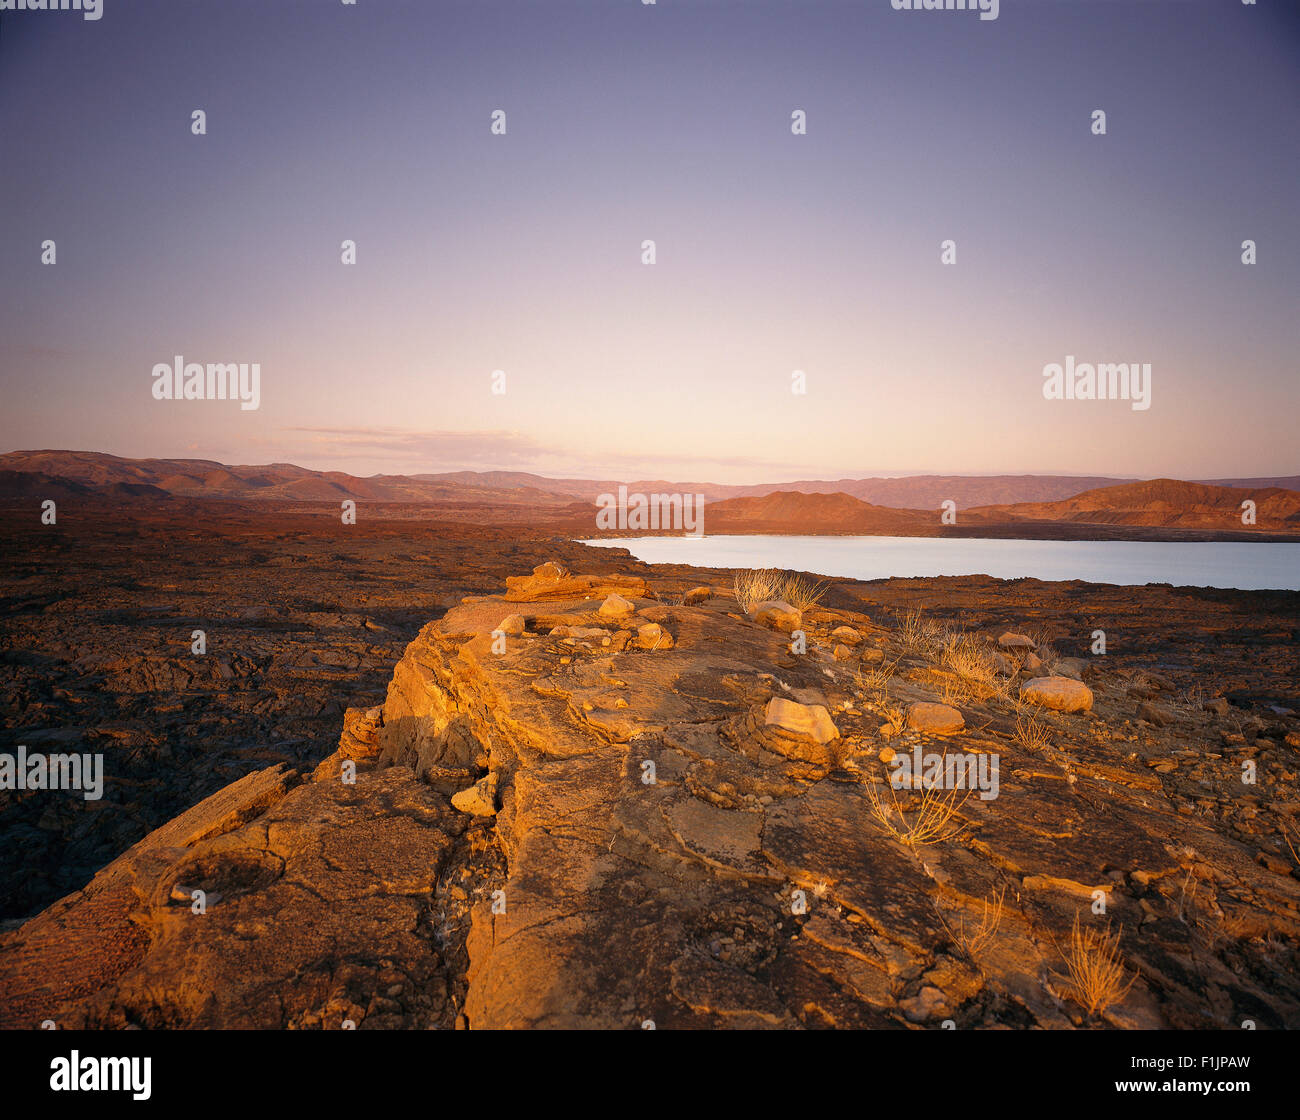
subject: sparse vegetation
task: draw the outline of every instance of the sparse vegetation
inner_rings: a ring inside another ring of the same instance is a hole
[[[984,699],[998,691],[996,667],[986,643],[978,637],[959,632],[952,632],[947,635],[939,657],[940,664],[956,676],[951,691],[955,698]]]
[[[1001,922],[1006,888],[985,898],[981,920],[977,923],[968,924],[964,915],[957,922],[955,928],[940,915],[954,943],[969,959],[974,960],[977,954],[990,943],[996,934]]]
[[[1103,931],[1082,928],[1076,912],[1069,945],[1062,953],[1069,974],[1061,978],[1068,980],[1069,995],[1083,1006],[1089,1015],[1101,1013],[1125,998],[1137,979],[1136,974],[1125,981],[1126,973],[1119,950],[1119,935],[1110,933],[1109,928]]]
[[[909,847],[925,846],[956,838],[966,830],[968,823],[957,814],[971,794],[971,790],[928,787],[910,791],[902,800],[887,777],[884,784],[889,790],[888,803],[876,788],[876,783],[867,784],[866,789],[873,815],[893,837]]]
[[[1041,752],[1051,745],[1050,729],[1034,715],[1022,710],[1018,713],[1015,726],[1014,741],[1025,750],[1031,752]]]
[[[886,663],[882,661],[879,665],[865,666],[858,669],[857,680],[861,694],[869,698],[875,699],[882,694],[887,698],[889,682],[897,665],[897,661]]]
[[[807,577],[797,573],[792,573],[783,579],[778,597],[802,612],[809,610],[819,603],[829,586],[828,581],[812,581]]]
[[[799,573],[787,573],[774,569],[737,571],[733,581],[734,597],[746,614],[758,603],[770,600],[784,601],[802,612],[811,609],[821,600],[829,586],[828,581],[814,581]]]
[[[1035,652],[1042,664],[1044,675],[1054,675],[1061,657],[1053,644],[1054,639],[1051,633],[1044,627],[1032,628],[1029,635],[1036,644]]]
[[[743,570],[736,573],[733,583],[734,598],[746,614],[758,603],[776,598],[778,589],[781,585],[782,573],[776,570],[759,569],[757,570]]]

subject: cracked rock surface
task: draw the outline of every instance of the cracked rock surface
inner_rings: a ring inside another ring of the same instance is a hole
[[[1287,838],[1295,824],[1300,727],[1293,712],[1193,703],[1162,674],[1116,657],[1063,666],[1088,678],[1089,705],[1052,706],[1056,695],[1078,696],[1070,677],[1026,666],[1030,647],[1002,642],[1000,675],[969,677],[858,591],[799,611],[806,652],[767,620],[751,620],[726,590],[638,574],[573,575],[558,561],[508,581],[505,593],[466,597],[420,631],[396,665],[382,706],[347,710],[338,749],[308,774],[280,764],[245,776],[147,836],[76,891],[0,939],[0,1024],[79,1026],[431,1027],[764,1028],[1116,1027],[1239,1028],[1245,1018],[1267,1028],[1300,1026],[1300,882]],[[1128,989],[1092,1016],[1071,988],[1066,961],[1074,921],[1116,937]],[[890,786],[891,760],[931,755],[998,761],[998,795]],[[969,638],[993,655],[1013,618],[970,619]],[[937,841],[905,842],[927,804],[949,811]],[[1031,652],[1038,664],[1062,662],[1040,641]],[[1157,697],[1165,723],[1140,712]],[[1044,675],[1067,684],[1021,689]],[[217,897],[204,911],[185,891]]]

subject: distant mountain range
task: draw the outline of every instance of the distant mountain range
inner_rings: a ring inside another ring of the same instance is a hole
[[[1300,533],[1300,491],[1275,487],[1251,488],[1200,484],[1167,479],[1159,479],[1093,489],[1059,501],[956,507],[956,524],[963,532],[978,528],[998,528],[1000,536],[1014,527],[1116,527],[1206,531],[1216,533],[1262,532],[1271,533]],[[847,533],[881,535],[931,535],[939,521],[939,509],[899,510],[863,502],[847,494],[814,494],[779,492],[756,498],[737,498],[708,503],[705,520],[709,533],[752,532]],[[1242,501],[1254,501],[1254,525],[1242,524]]]
[[[631,492],[703,493],[707,501],[765,496],[776,492],[847,495],[870,505],[897,509],[932,510],[948,499],[961,508],[1056,502],[1102,488],[1142,480],[1101,476],[1023,475],[983,476],[924,475],[895,478],[808,480],[752,485],[737,485],[659,480],[600,480],[546,477],[524,472],[499,471],[360,476],[331,471],[317,471],[287,463],[245,466],[195,459],[130,459],[97,452],[43,450],[0,453],[1,493],[12,494],[44,478],[103,489],[117,485],[144,486],[179,497],[321,501],[344,499],[416,503],[479,501],[561,507],[576,501],[591,502],[625,484]],[[1300,489],[1300,475],[1268,478],[1197,480],[1218,487]],[[22,480],[19,475],[41,476],[35,480]]]
[[[445,520],[530,525],[594,537],[596,498],[626,485],[630,493],[704,493],[707,532],[933,535],[950,531],[938,518],[944,501],[956,503],[958,535],[987,530],[992,535],[1119,536],[1136,529],[1231,536],[1243,533],[1300,534],[1300,476],[1195,482],[1062,476],[923,476],[737,486],[645,480],[622,483],[614,480],[554,479],[523,472],[460,472],[360,477],[341,472],[319,472],[291,464],[229,465],[207,460],[121,458],[99,452],[15,451],[0,456],[0,499],[63,499],[92,495],[115,500],[163,502],[199,498],[239,501],[316,502],[358,501],[432,507]],[[1242,501],[1255,502],[1255,524],[1242,524]]]

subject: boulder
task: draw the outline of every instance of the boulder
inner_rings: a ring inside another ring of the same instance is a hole
[[[507,616],[499,623],[496,629],[509,636],[520,636],[524,634],[526,626],[524,617],[518,613]]]
[[[1020,693],[1022,699],[1046,708],[1064,712],[1086,711],[1091,709],[1093,702],[1093,692],[1084,684],[1066,677],[1052,676],[1031,679],[1022,686]]]
[[[839,733],[826,707],[819,705],[807,705],[775,696],[768,702],[765,712],[765,722],[767,726],[810,737],[820,744],[824,744],[839,737]]]
[[[1174,714],[1169,708],[1151,701],[1145,701],[1139,707],[1137,713],[1138,718],[1157,726],[1167,726],[1174,722]]]
[[[999,637],[998,643],[1003,649],[1022,650],[1028,650],[1036,648],[1036,644],[1028,637],[1022,634],[1011,632],[1006,632]]]
[[[626,618],[635,612],[635,605],[617,593],[608,595],[597,612],[603,617],[614,619]]]
[[[786,602],[778,600],[769,600],[754,604],[749,613],[749,617],[757,623],[782,632],[789,633],[799,628],[802,621],[801,612]]]
[[[469,788],[455,793],[451,798],[452,806],[462,812],[481,817],[488,817],[496,815],[496,773],[490,773]]]
[[[1066,657],[1058,659],[1055,666],[1055,675],[1064,676],[1076,680],[1082,681],[1088,669],[1087,662],[1079,658]]]
[[[667,650],[673,647],[673,638],[659,623],[648,623],[639,627],[637,633],[637,644],[640,648],[648,650]]]
[[[913,730],[932,734],[945,735],[962,731],[964,727],[964,718],[958,710],[950,706],[938,703],[918,702],[910,706],[907,717],[908,727]]]

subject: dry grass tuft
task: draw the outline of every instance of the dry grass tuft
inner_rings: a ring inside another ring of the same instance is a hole
[[[887,700],[889,682],[898,663],[897,660],[889,663],[882,662],[878,665],[860,667],[857,672],[857,681],[861,694],[874,699],[883,695]]]
[[[778,597],[802,612],[809,610],[818,604],[830,586],[828,581],[814,581],[798,573],[792,573],[784,578]]]
[[[907,651],[918,653],[927,648],[934,626],[930,619],[925,619],[922,608],[912,608],[905,613],[897,630],[899,641]]]
[[[1124,999],[1137,979],[1136,973],[1125,982],[1126,973],[1119,950],[1119,934],[1082,928],[1076,912],[1068,949],[1062,952],[1069,974],[1061,977],[1068,981],[1069,993],[1091,1015],[1100,1013]]]
[[[733,587],[734,597],[747,615],[757,603],[772,600],[781,600],[801,611],[807,611],[818,604],[829,588],[829,581],[814,581],[801,574],[784,572],[774,569],[740,571],[734,576]]]
[[[736,572],[733,583],[734,597],[746,615],[758,603],[776,598],[782,583],[783,574],[776,570],[761,569]]]
[[[947,634],[939,656],[939,663],[956,676],[956,680],[952,690],[955,698],[984,699],[999,692],[998,676],[991,652],[983,640],[960,632]]]
[[[1051,745],[1050,729],[1034,715],[1022,710],[1017,716],[1015,728],[1014,741],[1026,751],[1041,752]]]
[[[974,960],[977,954],[991,942],[1001,923],[1006,887],[985,899],[982,917],[978,924],[967,924],[965,916],[958,920],[955,929],[940,915],[954,943],[969,959]]]
[[[897,791],[886,776],[885,785],[889,791],[889,804],[876,789],[876,783],[867,784],[866,789],[873,815],[892,836],[907,846],[918,847],[955,839],[967,829],[968,823],[957,814],[973,791],[968,789],[924,788],[910,791],[903,799],[908,805],[902,804]]]

